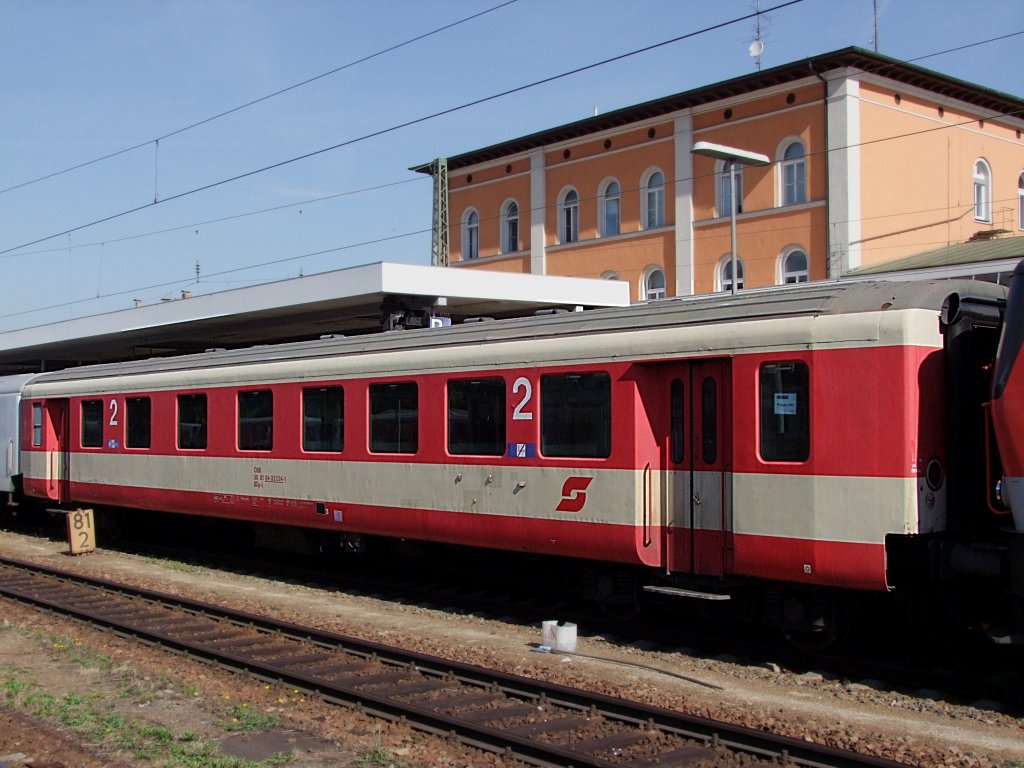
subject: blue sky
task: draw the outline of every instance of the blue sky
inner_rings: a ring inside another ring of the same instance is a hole
[[[453,155],[570,121],[755,71],[748,49],[756,24],[749,20],[528,90],[176,199],[177,195],[630,51],[750,14],[755,0],[632,0],[522,0],[172,137],[181,128],[499,5],[503,0],[248,1],[238,0],[1,0],[0,67],[4,108],[0,131],[0,239],[6,288],[0,310],[0,331],[131,307],[135,298],[149,304],[184,290],[205,293],[383,260],[429,264],[431,188],[429,179],[407,169],[441,155]],[[1024,30],[1024,0],[879,0],[879,52],[906,60]],[[872,0],[805,0],[762,17],[763,68],[852,45],[873,48]],[[1024,94],[1018,59],[1024,35],[916,61],[921,66],[1019,96]],[[138,149],[30,185],[25,182],[137,145]],[[84,224],[139,208],[136,212],[78,230]],[[18,248],[73,228],[76,232]],[[785,0],[759,0],[762,10]]]

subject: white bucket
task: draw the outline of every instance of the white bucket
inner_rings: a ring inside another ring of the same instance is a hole
[[[555,635],[554,650],[561,652],[572,653],[576,651],[577,643],[577,626],[575,623],[567,622],[563,624],[555,626]]]
[[[556,628],[558,624],[558,620],[546,620],[542,622],[541,631],[541,644],[549,648],[553,648],[556,640]]]
[[[577,627],[575,623],[568,622],[561,624],[556,620],[547,620],[542,622],[541,631],[542,644],[558,652],[565,652],[570,653],[575,652],[577,644]]]

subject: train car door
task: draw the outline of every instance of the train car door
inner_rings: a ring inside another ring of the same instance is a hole
[[[728,375],[728,360],[710,360],[669,365],[663,380],[662,395],[668,402],[667,414],[669,422],[661,432],[664,436],[663,466],[665,470],[665,538],[666,566],[671,571],[720,576],[731,568],[731,526],[730,457],[731,453]]]
[[[47,497],[59,503],[70,501],[70,408],[68,399],[47,399],[45,406],[48,422],[44,437],[48,466]]]

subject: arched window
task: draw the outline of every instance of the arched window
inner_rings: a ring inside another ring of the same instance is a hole
[[[991,171],[987,162],[979,158],[974,165],[973,181],[974,195],[974,220],[986,223],[992,223],[992,198],[991,194],[992,180]]]
[[[732,189],[730,169],[735,165],[736,213],[743,212],[743,165],[733,160],[727,160],[722,162],[719,172],[718,197],[718,217],[731,216]]]
[[[570,188],[564,194],[560,208],[559,239],[561,243],[570,243],[579,241],[579,196],[575,189]]]
[[[473,208],[467,210],[463,217],[462,238],[462,259],[467,260],[479,258],[479,213]]]
[[[809,264],[807,255],[803,250],[797,249],[793,249],[783,255],[780,261],[780,284],[787,284],[806,283],[809,279]]]
[[[620,187],[617,181],[612,180],[606,184],[600,198],[600,219],[602,236],[618,235],[620,231]]]
[[[726,255],[720,263],[718,273],[718,290],[723,291],[731,291],[733,282],[732,277],[732,266],[731,255]],[[737,268],[737,276],[736,287],[739,291],[744,288],[744,272],[742,260],[738,255],[736,260]]]
[[[786,146],[781,158],[780,168],[782,189],[781,199],[783,205],[791,205],[807,202],[806,177],[806,156],[804,146],[801,141],[793,141]]]
[[[653,300],[664,299],[666,296],[666,282],[665,275],[662,269],[657,267],[651,267],[647,272],[644,278],[643,290],[646,300]]]
[[[501,220],[501,245],[502,253],[513,253],[519,250],[519,211],[517,203],[513,200],[508,202],[503,208]]]
[[[1024,231],[1024,171],[1018,176],[1018,228]]]
[[[665,202],[664,175],[659,171],[654,171],[648,178],[644,187],[644,195],[643,200],[645,228],[649,229],[664,226],[665,220]]]

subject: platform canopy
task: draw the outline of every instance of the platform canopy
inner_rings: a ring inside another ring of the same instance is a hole
[[[595,279],[529,275],[381,262],[211,294],[177,298],[115,312],[0,333],[0,373],[37,372],[84,364],[179,354],[220,347],[231,348],[319,338],[328,334],[352,335],[379,332],[390,328],[421,327],[433,317],[456,325],[478,317],[503,318],[543,312],[629,305],[629,285],[624,282]]]

